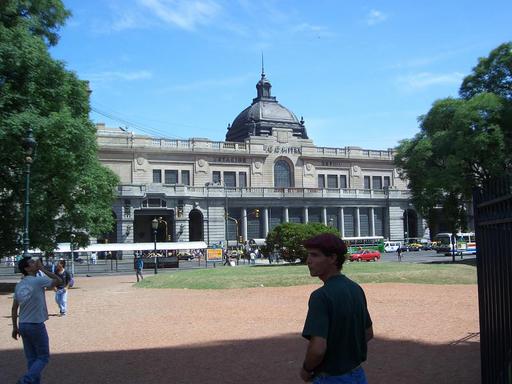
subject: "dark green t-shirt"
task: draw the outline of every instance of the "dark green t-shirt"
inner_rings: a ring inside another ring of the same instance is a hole
[[[337,275],[328,279],[323,286],[312,293],[309,300],[309,307],[302,335],[309,340],[312,336],[318,336],[327,339],[327,348],[322,364],[314,371],[324,373],[328,375],[341,375],[353,369],[367,359],[367,345],[365,331],[372,323],[367,307],[365,295],[362,289],[359,285],[343,275]]]

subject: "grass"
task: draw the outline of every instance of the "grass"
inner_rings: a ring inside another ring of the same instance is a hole
[[[149,277],[135,285],[139,287],[150,288],[207,289],[228,289],[258,287],[278,287],[314,284],[320,284],[319,279],[310,277],[307,267],[303,265],[276,265],[272,266],[241,266],[234,268],[201,269],[182,271],[175,273],[162,273],[158,275]],[[376,263],[349,263],[344,266],[343,273],[359,283],[406,283],[429,284],[476,284],[476,268],[468,265],[438,264],[385,263],[380,262]]]

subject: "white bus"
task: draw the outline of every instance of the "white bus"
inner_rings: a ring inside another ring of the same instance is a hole
[[[450,233],[439,233],[435,235],[434,240],[437,244],[436,249],[438,253],[443,253],[446,255],[452,254],[453,249],[457,255],[467,254],[472,254],[476,253],[476,247],[475,234],[471,232],[463,233],[460,232],[456,234],[455,239],[453,239],[453,235]]]

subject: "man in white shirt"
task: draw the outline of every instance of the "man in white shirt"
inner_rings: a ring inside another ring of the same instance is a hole
[[[45,296],[45,288],[52,288],[62,283],[62,280],[55,274],[43,268],[40,260],[33,260],[29,258],[23,258],[18,263],[18,267],[25,277],[16,285],[12,309],[12,322],[13,326],[12,337],[17,340],[18,336],[22,338],[25,356],[27,360],[28,369],[26,373],[18,382],[19,384],[28,383],[40,383],[41,373],[49,361],[49,343],[48,336],[44,322],[48,319],[48,314]],[[43,272],[44,276],[37,276],[39,271]],[[19,326],[18,323],[18,307],[19,309]]]

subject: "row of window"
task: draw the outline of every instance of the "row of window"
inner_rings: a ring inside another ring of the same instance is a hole
[[[391,184],[391,180],[390,176],[364,176],[364,189],[383,189],[389,187]]]
[[[334,189],[341,188],[347,188],[347,179],[346,175],[327,175],[322,174],[318,175],[318,188],[330,188]],[[327,185],[326,183],[327,180]]]
[[[222,184],[226,187],[233,188],[243,188],[247,187],[247,172],[222,171],[212,171],[212,182],[215,184]],[[190,185],[190,170],[164,170],[163,173],[164,178],[162,182],[162,169],[153,169],[153,183],[175,184]],[[347,175],[342,175],[320,174],[318,177],[318,188],[330,188],[328,189],[348,188]],[[390,186],[391,182],[390,176],[364,176],[364,189],[382,189]],[[290,172],[286,169],[281,169],[276,165],[275,173],[276,183],[275,187],[291,187]]]
[[[225,187],[234,188],[238,187],[243,188],[247,187],[247,172],[238,172],[238,186],[237,183],[237,172],[231,171],[223,171],[225,172],[217,171],[212,171],[212,182],[215,184],[222,184],[222,180]]]
[[[190,185],[190,170],[181,170],[181,172],[177,170],[164,170],[164,179],[163,184],[175,184]],[[162,169],[153,169],[153,183],[162,183]]]

